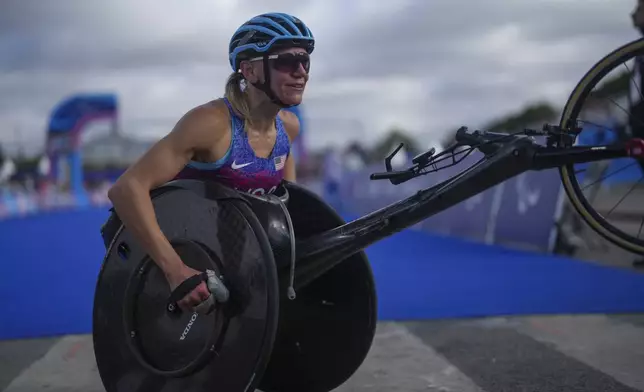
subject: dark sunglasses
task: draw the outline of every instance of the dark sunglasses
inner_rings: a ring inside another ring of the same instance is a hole
[[[292,73],[297,71],[301,64],[307,74],[310,69],[310,58],[308,53],[284,53],[282,54],[268,56],[269,63],[272,68],[280,72]],[[262,60],[264,57],[259,57],[249,60],[252,61]]]

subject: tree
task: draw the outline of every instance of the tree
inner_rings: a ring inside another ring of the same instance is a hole
[[[533,126],[537,124],[555,121],[561,110],[557,110],[549,102],[539,101],[527,105],[522,109],[514,113],[508,114],[490,122],[483,129],[495,132],[501,132],[505,133],[519,131],[526,127]],[[585,101],[583,109],[591,109],[600,105],[609,105],[614,101],[624,97],[629,94],[632,72],[624,71],[616,75],[611,77],[600,83],[588,97]],[[447,132],[445,137],[442,141],[443,146],[445,147],[452,143],[457,129]],[[637,93],[644,96],[644,91],[641,91]]]
[[[484,127],[486,130],[494,132],[503,132],[505,133],[519,131],[526,127],[531,126],[535,124],[549,122],[556,118],[558,112],[553,106],[546,102],[537,102],[528,105],[520,111],[508,115],[499,119],[493,121]]]

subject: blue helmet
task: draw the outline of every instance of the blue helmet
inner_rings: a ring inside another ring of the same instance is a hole
[[[309,54],[313,52],[315,41],[310,29],[299,18],[283,13],[266,13],[254,17],[240,26],[232,36],[229,45],[229,60],[233,71],[237,71],[242,60],[261,54],[267,54],[276,49],[286,47],[300,47],[306,50]]]

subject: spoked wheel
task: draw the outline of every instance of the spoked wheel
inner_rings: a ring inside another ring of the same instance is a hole
[[[633,126],[644,128],[644,112],[632,109],[638,104],[644,105],[644,92],[642,87],[635,84],[635,62],[639,58],[644,58],[644,39],[640,39],[622,46],[606,56],[594,65],[581,80],[572,92],[565,106],[560,124],[563,127],[575,123],[583,129],[577,139],[577,144],[582,144],[581,140],[586,136],[586,145],[610,144],[612,140],[641,137],[637,132],[631,135],[627,130],[633,131]],[[571,164],[560,168],[560,174],[565,191],[572,205],[590,228],[607,240],[624,249],[639,254],[644,254],[644,212],[638,212],[637,206],[642,205],[644,193],[644,176],[641,169],[643,165],[635,159],[624,158],[620,160],[583,164]],[[591,186],[596,186],[603,181],[610,181],[612,176],[622,176],[621,180],[610,183],[610,191],[603,194],[586,190]],[[592,131],[594,135],[608,135],[608,141],[594,141],[588,137]],[[620,212],[617,204],[628,205]],[[622,177],[627,170],[632,175],[628,178]],[[591,203],[604,204],[594,208]],[[585,121],[589,116],[593,121]],[[580,181],[580,174],[585,178]],[[644,211],[642,206],[638,211]],[[607,205],[609,200],[612,205]]]

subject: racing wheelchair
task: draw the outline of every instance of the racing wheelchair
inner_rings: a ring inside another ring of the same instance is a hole
[[[377,300],[374,280],[364,248],[525,171],[558,168],[568,199],[586,223],[604,238],[630,251],[644,255],[644,242],[608,223],[586,200],[574,175],[574,164],[627,157],[644,159],[644,141],[636,138],[609,145],[579,146],[574,141],[585,128],[577,121],[582,105],[596,84],[622,61],[644,53],[644,40],[636,40],[605,56],[581,79],[567,101],[559,124],[508,134],[458,129],[453,146],[439,153],[432,149],[414,157],[410,168],[394,171],[390,162],[400,147],[385,159],[386,171],[370,175],[372,180],[389,180],[393,186],[457,163],[474,150],[482,152],[483,158],[456,176],[353,221],[346,222],[320,197],[298,184],[284,182],[275,194],[258,196],[242,193],[208,181],[175,180],[152,191],[151,196],[160,227],[186,264],[204,273],[189,282],[188,290],[205,280],[215,300],[214,310],[206,314],[181,312],[162,274],[113,212],[102,231],[106,248],[96,287],[93,317],[94,349],[100,376],[107,391],[152,391],[156,392],[201,391],[329,392],[342,384],[360,367],[372,344],[377,322]],[[537,136],[546,139],[544,144],[536,143]]]

